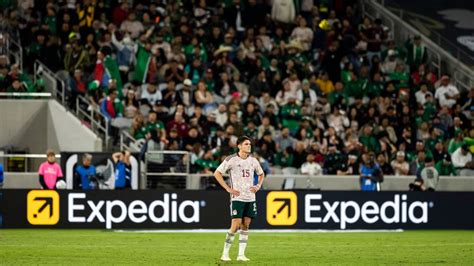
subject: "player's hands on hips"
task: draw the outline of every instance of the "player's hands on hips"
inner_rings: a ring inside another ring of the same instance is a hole
[[[240,192],[232,188],[230,188],[226,191],[231,194],[231,195],[236,197],[240,195]]]
[[[250,191],[253,193],[255,193],[261,188],[259,187],[261,186],[258,185],[250,187]]]

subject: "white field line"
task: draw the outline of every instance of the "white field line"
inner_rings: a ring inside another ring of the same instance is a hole
[[[388,230],[383,229],[379,230],[324,230],[316,229],[318,230],[304,229],[256,229],[250,231],[257,233],[396,233],[403,232],[403,229],[394,229]],[[192,229],[174,230],[164,229],[162,230],[114,230],[114,232],[123,233],[224,233],[228,231],[228,229]]]

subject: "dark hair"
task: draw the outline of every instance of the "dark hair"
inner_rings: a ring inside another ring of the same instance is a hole
[[[240,136],[237,140],[237,145],[239,145],[245,141],[248,140],[251,142],[252,141],[250,137],[246,136]]]

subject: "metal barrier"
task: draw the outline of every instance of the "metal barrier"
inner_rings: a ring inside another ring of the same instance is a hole
[[[0,153],[0,161],[4,166],[6,172],[12,172],[12,167],[20,167],[24,168],[24,173],[36,173],[40,164],[47,158],[47,154],[6,154]],[[59,154],[54,155],[58,159],[58,164],[60,161],[61,155]],[[41,159],[41,162],[38,160]],[[14,164],[18,163],[18,165]]]
[[[187,178],[190,172],[190,153],[186,151],[176,151],[164,150],[162,151],[150,151],[145,154],[145,166],[144,173],[146,182],[146,188],[186,189]]]
[[[313,190],[332,191],[336,190],[343,191],[360,191],[359,176],[340,176],[334,175],[312,176],[296,174],[292,175],[272,174],[265,177],[263,185],[263,190],[283,190],[281,189],[296,190],[306,189]],[[474,178],[467,176],[440,176],[439,184],[436,191],[474,191]],[[186,189],[195,190],[200,190],[204,189],[211,190],[223,190],[215,180],[213,176],[209,174],[189,174]],[[411,183],[415,180],[416,176],[385,176],[384,181],[381,185],[382,191],[408,191],[410,182]],[[292,179],[292,186],[288,187],[286,184],[288,179]]]
[[[100,136],[104,136],[105,140],[105,147],[108,148],[109,140],[110,136],[109,135],[109,122],[101,112],[97,108],[92,106],[90,102],[84,97],[79,94],[76,99],[75,108],[75,113],[77,118],[80,119],[86,120],[90,123],[90,127],[92,131],[96,134]]]
[[[390,25],[390,31],[393,39],[397,40],[400,42],[404,42],[410,38],[417,34],[413,33],[409,33],[405,30],[404,26],[397,22],[395,18],[388,16],[384,15],[382,10],[378,7],[374,5],[369,4],[370,0],[364,0],[364,4],[362,6],[364,15],[372,19],[380,18],[384,25]],[[431,58],[430,59],[431,65],[436,72],[438,77],[442,74],[441,65],[441,55],[430,48],[428,48],[429,52],[428,54]]]
[[[119,144],[120,146],[120,150],[125,150],[136,151],[136,152],[140,151],[141,146],[139,144],[138,146],[137,140],[126,131],[122,130],[120,133],[120,140]]]
[[[67,96],[67,84],[60,76],[52,71],[44,64],[37,59],[34,64],[34,73],[33,77],[35,84],[38,79],[43,79],[48,92],[38,93],[0,93],[0,96],[23,97],[53,97],[67,109],[70,109],[66,102]],[[70,104],[75,104],[76,110],[73,111],[78,119],[84,119],[90,122],[91,130],[96,134],[105,138],[104,142],[107,149],[110,137],[109,134],[109,122],[105,117],[98,109],[92,108],[88,109],[91,104],[89,100],[81,96],[78,96],[75,103]]]
[[[474,57],[466,52],[459,48],[459,45],[457,45],[436,31],[430,31],[428,36],[433,42],[446,51],[448,51],[458,60],[469,66],[474,66]],[[386,8],[398,16],[401,20],[406,21],[415,18],[420,15],[409,11],[407,11],[400,7],[395,1],[391,1],[390,4],[392,6],[386,6]],[[376,0],[376,2],[385,7],[385,0]]]
[[[416,35],[420,35],[430,54],[432,64],[439,77],[442,73],[447,72],[452,73],[452,78],[455,85],[462,91],[468,90],[472,87],[474,87],[474,71],[464,64],[466,62],[465,58],[470,59],[467,63],[470,65],[474,65],[474,59],[458,48],[454,54],[450,52],[450,48],[443,46],[444,38],[438,35],[438,41],[435,41],[421,33],[411,25],[404,20],[404,16],[402,10],[398,14],[394,14],[392,9],[385,8],[383,5],[384,0],[361,0],[363,11],[362,9],[363,14],[372,17],[380,17],[384,22],[389,21],[389,24],[394,24],[392,30],[394,34],[395,40],[406,42],[407,39]]]
[[[62,105],[66,107],[65,103],[66,95],[66,85],[64,81],[58,77],[58,75],[53,72],[45,65],[38,60],[36,60],[34,64],[34,78],[35,84],[38,79],[42,78],[45,83],[45,87],[53,93],[53,95]],[[58,85],[62,86],[58,89]]]
[[[11,38],[7,38],[9,39],[9,43],[7,51],[8,56],[11,57],[15,58],[15,60],[18,65],[20,70],[24,69],[23,68],[23,50],[21,46],[18,42]]]
[[[38,93],[22,92],[0,92],[0,98],[1,96],[10,97],[33,97],[48,98],[52,96],[53,95],[49,92]]]
[[[23,62],[23,50],[19,42],[12,38],[11,33],[5,30],[1,30],[0,34],[3,40],[3,45],[2,43],[0,54],[5,54],[10,60],[10,58],[14,58],[16,64],[18,64],[20,70],[22,70]]]

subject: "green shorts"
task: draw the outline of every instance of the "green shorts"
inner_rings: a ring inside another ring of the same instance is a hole
[[[255,201],[249,202],[236,201],[232,201],[231,204],[231,217],[232,219],[237,218],[249,217],[250,218],[255,218],[257,214],[257,206]]]

